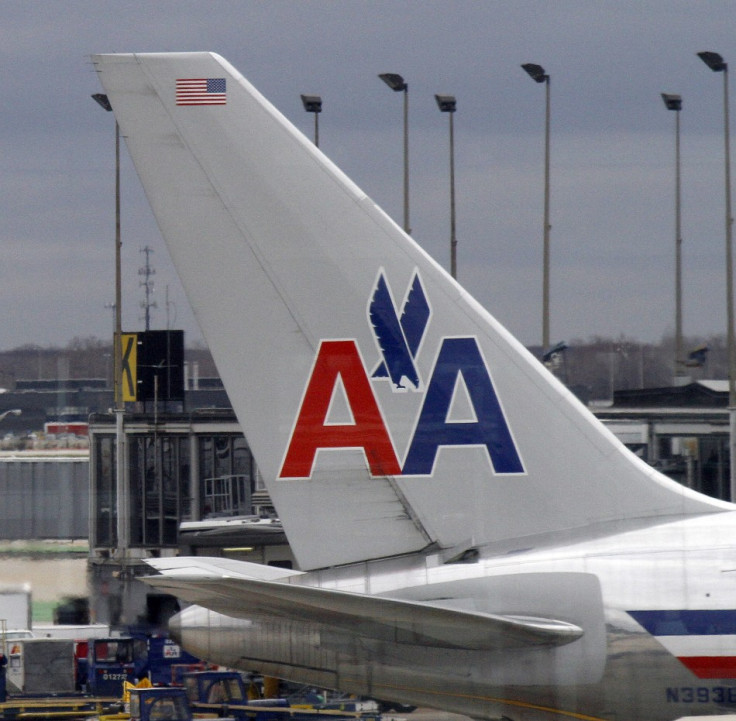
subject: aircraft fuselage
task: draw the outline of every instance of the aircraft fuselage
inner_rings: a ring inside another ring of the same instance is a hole
[[[545,719],[571,717],[618,719],[646,718],[654,721],[736,709],[736,512],[718,515],[679,521],[540,550],[519,551],[466,563],[442,564],[438,555],[411,556],[299,575],[293,582],[443,605],[457,609],[555,618],[579,625],[584,631],[582,638],[561,646],[486,651],[436,647],[362,637],[359,628],[348,630],[331,626],[262,616],[242,621],[194,606],[184,611],[172,626],[184,645],[193,653],[222,664],[374,697],[431,706],[479,718]]]

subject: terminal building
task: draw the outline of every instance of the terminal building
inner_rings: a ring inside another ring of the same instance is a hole
[[[703,380],[679,386],[616,391],[609,406],[592,409],[597,417],[609,427],[620,440],[649,463],[670,477],[692,489],[723,500],[730,500],[729,416],[728,405],[728,380],[709,381]]]

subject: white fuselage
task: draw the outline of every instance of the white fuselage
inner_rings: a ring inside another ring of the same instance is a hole
[[[473,563],[442,563],[438,555],[412,556],[331,569],[296,577],[292,582],[344,591],[439,603],[458,609],[557,618],[583,627],[584,637],[565,646],[496,652],[428,647],[374,640],[324,625],[259,617],[246,622],[194,607],[183,612],[174,625],[184,645],[194,653],[224,664],[366,695],[441,708],[479,718],[546,719],[565,717],[656,721],[736,709],[736,678],[704,678],[702,673],[724,673],[717,659],[736,655],[736,636],[715,628],[698,628],[694,634],[682,628],[681,611],[702,612],[705,619],[719,610],[736,614],[736,512],[677,521],[537,550],[510,549],[505,556],[480,557]],[[635,618],[636,612],[671,612],[653,636]],[[692,671],[678,656],[694,659]]]

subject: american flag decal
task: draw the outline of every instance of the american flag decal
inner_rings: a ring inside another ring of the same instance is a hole
[[[226,78],[186,78],[176,80],[176,105],[185,106],[225,105],[227,101],[226,92]]]

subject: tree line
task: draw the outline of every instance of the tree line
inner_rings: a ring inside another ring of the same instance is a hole
[[[112,340],[100,340],[96,337],[75,337],[63,347],[27,344],[8,350],[0,351],[0,387],[9,390],[13,389],[18,381],[25,380],[103,379],[112,388],[113,356]],[[205,346],[198,344],[185,349],[185,361],[191,364],[198,364],[199,377],[210,377],[217,376],[216,368],[209,351]]]
[[[656,343],[643,342],[623,336],[612,338],[597,336],[585,340],[574,339],[549,362],[550,368],[564,383],[585,400],[603,400],[611,398],[613,391],[638,388],[664,387],[672,385],[675,372],[673,336],[665,336]],[[75,337],[64,347],[42,346],[29,343],[0,353],[0,387],[11,391],[19,380],[105,379],[111,386],[112,376],[112,342],[94,337]],[[683,344],[685,358],[678,367],[680,371],[694,380],[727,378],[728,359],[725,337],[720,334],[707,337],[687,337]],[[202,343],[185,348],[185,359],[190,365],[197,364],[199,378],[217,377],[217,371],[210,352]],[[708,348],[689,361],[687,357],[692,350]],[[541,348],[530,346],[529,351],[541,359]]]

